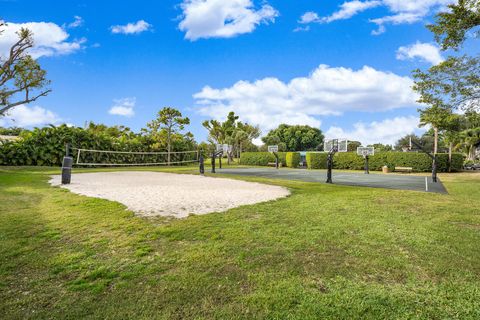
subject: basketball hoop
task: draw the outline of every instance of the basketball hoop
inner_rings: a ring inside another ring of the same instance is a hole
[[[269,146],[268,147],[268,151],[269,153],[273,153],[278,152],[279,148],[278,149],[278,145],[271,145]]]
[[[334,154],[338,152],[347,152],[348,150],[348,140],[346,139],[328,139],[324,141],[324,152],[328,152],[327,165],[327,179],[326,183],[333,183],[332,181],[333,159]]]
[[[348,150],[348,140],[346,139],[326,139],[324,143],[324,151],[327,152],[332,152],[336,153],[337,152],[347,152]]]
[[[364,156],[362,157],[373,156],[374,154],[374,147],[358,147],[357,150],[357,155]]]
[[[271,145],[269,146],[268,147],[268,152],[273,154],[275,157],[275,166],[277,170],[279,168],[279,164],[278,149],[279,151],[278,145]]]
[[[365,160],[365,167],[364,165],[365,174],[369,174],[369,162],[368,164],[369,156],[374,156],[374,147],[357,147],[357,155],[363,156]]]

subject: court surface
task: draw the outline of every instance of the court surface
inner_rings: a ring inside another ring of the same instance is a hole
[[[427,177],[410,174],[385,174],[377,173],[365,174],[361,172],[349,172],[333,170],[332,180],[334,184],[343,185],[368,187],[417,191],[424,192],[448,193],[439,178],[437,183],[433,182],[431,176]],[[290,169],[284,168],[279,169],[271,168],[223,168],[215,171],[220,174],[227,174],[247,176],[253,176],[274,179],[297,180],[309,182],[316,182],[325,183],[327,170]]]

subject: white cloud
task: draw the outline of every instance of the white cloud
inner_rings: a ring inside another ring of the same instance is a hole
[[[380,6],[385,7],[391,14],[386,16],[370,19],[370,21],[378,26],[377,30],[372,31],[372,35],[378,35],[386,31],[385,24],[410,24],[420,21],[426,16],[439,10],[444,10],[448,4],[455,3],[457,0],[371,0],[367,1],[354,0],[347,1],[340,5],[339,10],[333,13],[329,16],[315,19],[310,19],[310,22],[319,22],[329,23],[338,20],[348,19],[363,11]],[[310,17],[313,18],[312,12],[310,12]],[[301,18],[300,23],[303,23]]]
[[[0,117],[0,126],[5,127],[15,126],[20,127],[24,127],[39,126],[49,124],[59,124],[62,120],[60,117],[51,111],[38,106],[34,106],[30,107],[22,104],[10,110],[5,117]]]
[[[424,61],[431,63],[432,65],[436,65],[444,60],[440,53],[440,49],[435,45],[427,43],[415,42],[417,43],[407,46],[403,46],[398,49],[396,57],[400,60],[403,60],[419,58]]]
[[[294,30],[293,28],[293,32],[301,32],[308,31],[310,30],[310,26],[300,27],[301,26],[297,27]]]
[[[320,19],[317,13],[313,12],[305,12],[307,13],[303,14],[299,21],[299,23],[304,24],[306,24],[314,22],[318,22]]]
[[[134,108],[136,104],[136,98],[133,97],[131,98],[114,99],[114,104],[110,109],[108,114],[123,116],[127,117],[131,117],[135,114],[134,109]]]
[[[409,77],[402,77],[389,72],[378,71],[370,67],[366,66],[358,70],[354,70],[347,68],[333,68],[326,65],[321,65],[308,76],[295,78],[285,83],[276,78],[265,78],[254,82],[240,81],[228,88],[216,89],[207,86],[193,96],[201,114],[219,119],[223,118],[232,110],[249,123],[258,124],[264,131],[275,127],[281,123],[296,124],[307,124],[318,127],[321,123],[316,117],[326,115],[340,115],[348,111],[355,111],[378,112],[400,108],[411,107],[417,107],[417,96],[411,89],[413,82]]]
[[[379,35],[385,32],[386,30],[385,24],[389,23],[394,25],[405,24],[411,24],[422,20],[423,15],[415,13],[400,13],[398,14],[375,19],[370,19],[370,22],[377,24],[378,28],[372,31],[372,35]]]
[[[378,25],[378,30],[372,32],[372,34],[377,35],[386,31],[385,24],[392,24],[396,25],[401,24],[411,24],[422,20],[426,16],[435,11],[440,10],[444,10],[447,5],[456,2],[456,0],[382,0],[385,6],[394,14],[392,15],[370,20],[372,22]]]
[[[363,2],[361,1],[356,0],[352,1],[345,2],[340,6],[340,10],[327,17],[321,18],[321,22],[329,23],[337,20],[341,20],[348,19],[355,15],[368,9],[376,7],[381,5],[383,3],[380,1],[367,1]]]
[[[370,123],[358,122],[354,124],[352,129],[348,130],[339,127],[333,126],[328,129],[326,133],[326,137],[333,138],[346,138],[352,141],[360,141],[364,146],[375,143],[394,144],[399,139],[404,136],[416,132],[424,132],[426,128],[418,129],[419,118],[415,116],[409,116],[407,117],[396,117],[392,119],[385,119],[381,121],[375,121]]]
[[[129,23],[125,25],[115,25],[110,27],[111,32],[114,34],[137,34],[146,31],[151,30],[152,26],[152,25],[143,20],[140,20],[134,23]]]
[[[84,22],[83,18],[79,16],[74,16],[74,21],[68,24],[67,27],[70,28],[75,28],[83,26]]]
[[[181,5],[183,11],[182,18],[179,24],[179,29],[185,32],[185,38],[194,41],[201,38],[229,38],[242,34],[251,32],[260,24],[273,22],[278,15],[278,11],[268,4],[263,4],[261,8],[256,10],[251,0],[185,0]]]
[[[16,23],[7,22],[7,26],[3,27],[4,31],[0,37],[0,55],[7,56],[10,48],[18,39],[16,32],[22,28],[26,28],[33,32],[34,46],[29,52],[34,59],[44,56],[64,55],[73,53],[81,49],[82,49],[82,44],[86,42],[85,38],[77,39],[79,40],[68,41],[69,35],[63,28],[54,23],[48,22],[38,22]]]

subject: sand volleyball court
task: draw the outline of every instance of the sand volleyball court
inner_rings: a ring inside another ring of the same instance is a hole
[[[105,172],[73,174],[71,185],[60,185],[61,179],[59,175],[53,176],[49,183],[53,185],[68,189],[72,192],[82,195],[116,201],[125,205],[137,214],[143,216],[173,216],[177,218],[183,218],[191,214],[205,214],[213,212],[220,212],[243,205],[248,205],[277,199],[290,195],[288,189],[282,187],[224,178],[215,178],[196,175],[138,171],[124,171],[120,172]]]

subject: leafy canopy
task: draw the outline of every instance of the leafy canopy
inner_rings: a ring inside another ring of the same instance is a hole
[[[280,151],[295,151],[316,150],[320,150],[323,144],[324,136],[320,129],[311,127],[307,125],[293,125],[281,124],[275,129],[270,131],[262,140],[266,145],[279,145]]]

